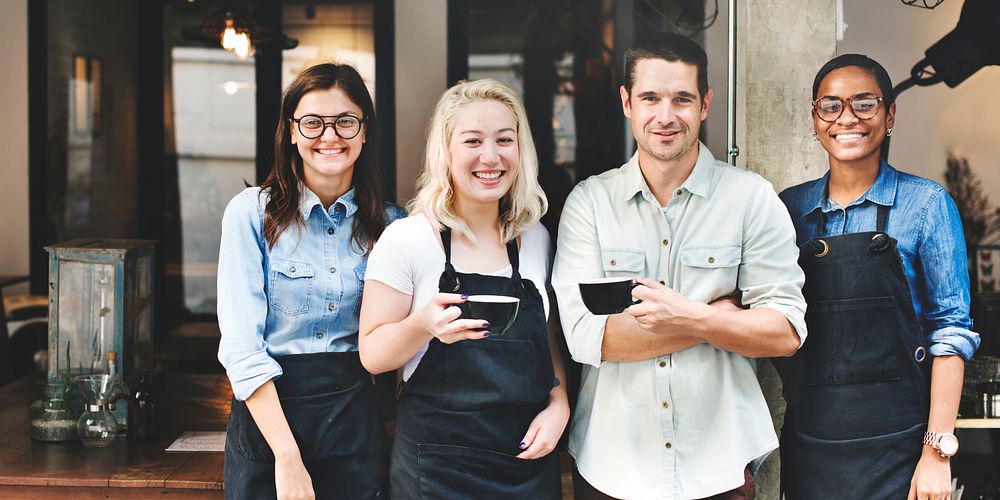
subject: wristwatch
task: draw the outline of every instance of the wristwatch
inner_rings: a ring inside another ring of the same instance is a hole
[[[926,432],[922,443],[930,446],[939,453],[941,457],[948,458],[953,456],[958,452],[959,444],[957,437],[951,433],[946,433]]]

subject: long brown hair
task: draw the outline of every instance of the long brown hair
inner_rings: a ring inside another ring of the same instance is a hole
[[[300,73],[288,87],[282,96],[281,111],[274,141],[275,161],[271,171],[261,185],[262,191],[269,190],[270,198],[265,208],[263,234],[270,249],[286,229],[293,225],[300,226],[303,222],[299,207],[304,176],[302,159],[295,145],[291,143],[293,115],[302,96],[313,90],[335,88],[343,90],[353,102],[362,109],[366,141],[355,164],[352,179],[358,209],[352,227],[351,238],[367,255],[385,227],[385,208],[382,194],[377,154],[379,147],[380,127],[374,111],[373,103],[365,84],[355,68],[345,64],[326,63],[313,66]]]

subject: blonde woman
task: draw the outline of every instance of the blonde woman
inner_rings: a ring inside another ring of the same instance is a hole
[[[562,361],[545,325],[549,307],[545,288],[549,272],[550,238],[538,221],[547,209],[547,201],[537,181],[537,158],[522,102],[513,90],[491,79],[460,83],[445,92],[437,104],[429,130],[424,169],[408,216],[387,228],[369,256],[359,337],[362,364],[373,374],[404,368],[390,472],[392,498],[434,497],[439,498],[560,498],[559,464],[553,451],[567,423],[569,414]],[[461,319],[458,306],[471,295],[508,295],[520,299],[519,311],[510,329],[494,332],[483,319]]]

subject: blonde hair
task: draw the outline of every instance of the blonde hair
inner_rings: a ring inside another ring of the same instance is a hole
[[[525,229],[538,221],[547,210],[548,206],[547,198],[538,182],[538,160],[523,103],[515,91],[493,79],[460,82],[446,91],[436,104],[429,128],[423,170],[417,182],[417,194],[407,207],[410,213],[422,213],[439,227],[446,226],[474,241],[476,241],[467,224],[454,210],[455,195],[450,172],[450,157],[448,146],[451,140],[457,118],[467,104],[479,101],[496,101],[509,109],[515,118],[519,151],[519,163],[512,186],[499,202],[500,207],[499,220],[502,244],[511,241]]]

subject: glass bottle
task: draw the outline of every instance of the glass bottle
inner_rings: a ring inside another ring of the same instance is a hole
[[[150,371],[141,371],[131,399],[135,402],[138,409],[138,417],[129,419],[129,428],[128,433],[129,437],[142,440],[156,437],[156,400]]]
[[[117,437],[118,425],[114,415],[102,404],[96,405],[87,405],[87,408],[81,416],[78,422],[77,428],[77,432],[82,443],[88,447],[105,447],[114,442]]]

